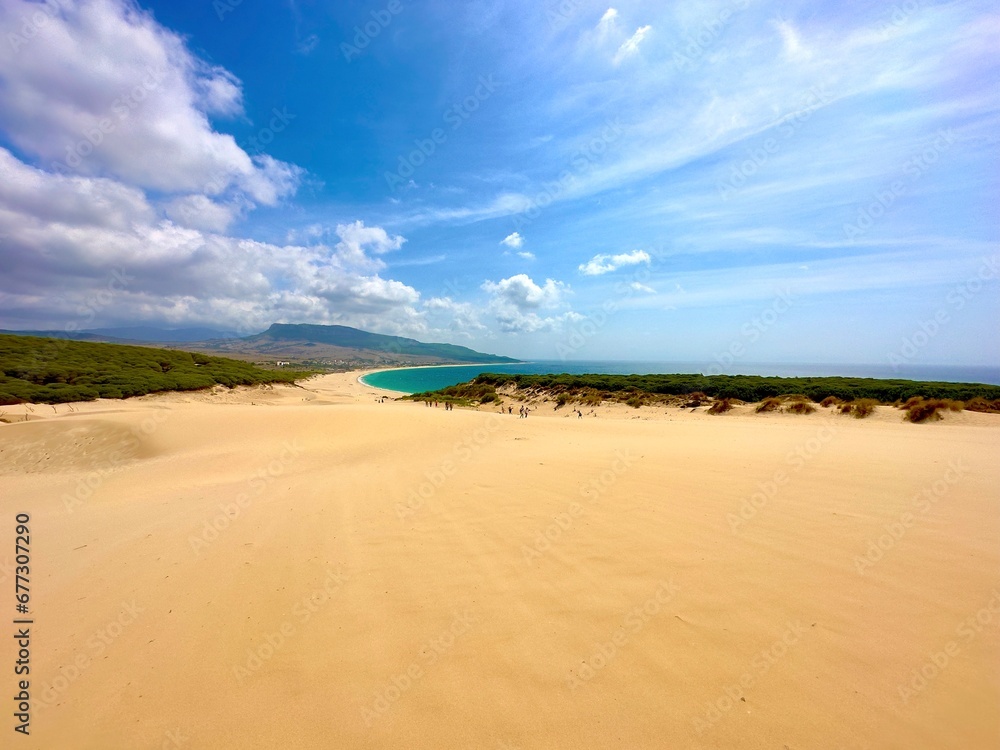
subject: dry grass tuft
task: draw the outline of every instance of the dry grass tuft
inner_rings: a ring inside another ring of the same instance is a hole
[[[780,399],[775,397],[769,397],[759,403],[755,410],[756,413],[767,412],[778,410],[781,406],[782,403]]]
[[[976,397],[965,402],[965,409],[973,412],[990,413],[1000,413],[1000,399],[996,400],[990,401],[982,397]]]
[[[941,410],[948,407],[948,402],[938,399],[909,399],[905,405],[906,413],[904,417],[907,421],[914,423],[922,423],[928,421],[936,421],[942,419]]]
[[[797,401],[786,407],[786,411],[797,414],[813,414],[817,409],[810,403],[802,401]]]
[[[724,413],[731,410],[733,407],[732,399],[724,398],[714,402],[708,409],[707,413],[715,415]]]
[[[878,403],[875,399],[860,399],[841,404],[839,408],[842,414],[852,414],[856,418],[865,418],[873,414]]]

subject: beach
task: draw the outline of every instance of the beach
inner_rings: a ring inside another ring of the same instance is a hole
[[[888,406],[863,421],[821,409],[812,415],[754,414],[749,406],[721,416],[673,408],[603,406],[578,416],[544,402],[525,420],[491,408],[450,410],[390,399],[349,372],[312,378],[300,385],[157,395],[72,405],[5,407],[0,432],[0,576],[13,614],[16,514],[30,515],[30,735],[14,738],[24,748],[565,748],[989,748],[1000,744],[1000,415],[948,412],[940,423],[913,425]],[[9,623],[1,647],[10,734],[18,647]]]

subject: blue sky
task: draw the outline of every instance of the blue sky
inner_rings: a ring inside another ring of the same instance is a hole
[[[1000,13],[991,2],[661,2],[350,2],[231,0],[141,3],[3,0],[0,20],[0,328],[60,328],[128,324],[209,325],[253,332],[275,322],[339,323],[526,358],[702,361],[738,370],[739,361],[1000,364],[998,135],[1000,131]]]

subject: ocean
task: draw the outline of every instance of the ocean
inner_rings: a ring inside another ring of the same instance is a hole
[[[407,394],[433,390],[468,381],[485,372],[520,374],[584,374],[589,373],[612,374],[642,374],[709,373],[705,363],[679,362],[571,361],[535,361],[515,364],[467,365],[435,367],[405,368],[376,372],[363,377],[361,381],[368,385]],[[950,382],[962,382],[1000,385],[1000,367],[966,367],[942,365],[901,365],[896,369],[889,365],[814,364],[810,365],[743,363],[738,367],[723,373],[788,377],[805,376],[834,376]]]

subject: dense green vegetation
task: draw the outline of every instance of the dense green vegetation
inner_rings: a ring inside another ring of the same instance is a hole
[[[800,377],[790,378],[736,375],[703,376],[698,374],[644,375],[571,374],[537,375],[483,373],[470,382],[427,393],[414,394],[408,398],[416,400],[437,399],[482,402],[483,396],[505,388],[516,393],[542,393],[567,403],[599,404],[603,401],[618,401],[637,406],[647,403],[667,403],[678,397],[696,394],[717,399],[732,399],[747,402],[764,402],[768,399],[795,394],[808,401],[833,403],[869,399],[878,403],[904,402],[915,397],[963,401],[995,408],[1000,397],[1000,386],[976,384],[838,377]],[[978,408],[986,412],[992,408]]]
[[[229,387],[279,382],[290,383],[307,376],[308,372],[263,370],[247,362],[189,352],[125,345],[76,341],[54,338],[0,335],[0,405],[24,402],[39,403],[59,403],[107,398],[123,398],[170,390],[182,391],[204,389],[221,384]]]

